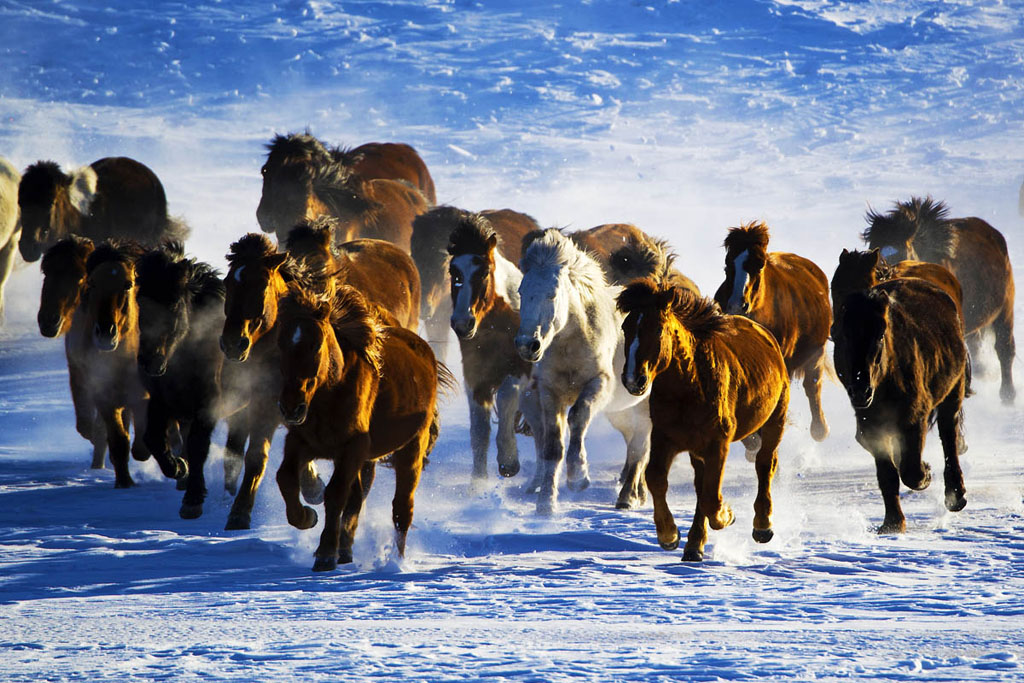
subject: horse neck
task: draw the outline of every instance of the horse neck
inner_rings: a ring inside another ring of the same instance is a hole
[[[702,347],[702,343],[673,315],[669,315],[663,335],[669,336],[671,346],[669,367],[667,371],[673,372],[683,384],[693,387],[703,396],[706,392],[707,378],[701,376],[698,368],[699,356],[704,356],[708,354],[708,349]]]
[[[360,360],[355,351],[344,351],[340,345],[333,329],[328,323],[323,330],[324,343],[320,351],[321,356],[320,363],[321,370],[319,380],[322,387],[331,388],[341,384],[349,373]]]
[[[50,223],[51,239],[59,240],[73,234],[80,234],[83,220],[83,216],[72,204],[68,193],[70,188],[64,186],[57,186],[50,214]]]
[[[519,269],[495,249],[493,251],[495,264],[493,278],[495,294],[504,300],[512,310],[518,311],[520,307],[519,287],[522,279],[522,274]]]

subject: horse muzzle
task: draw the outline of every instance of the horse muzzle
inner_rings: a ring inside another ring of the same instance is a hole
[[[45,317],[40,315],[37,318],[38,325],[41,335],[48,338],[52,338],[56,337],[60,334],[61,324],[61,317]]]
[[[518,335],[514,338],[517,351],[522,359],[532,363],[538,362],[542,357],[540,340],[534,337],[526,335]]]
[[[626,377],[625,374],[622,378],[623,385],[630,394],[634,396],[642,396],[646,394],[650,387],[650,383],[649,378],[645,375],[640,375],[633,377]]]
[[[856,410],[861,410],[869,408],[872,405],[874,394],[873,390],[870,386],[862,389],[858,388],[851,388],[848,392],[852,407]]]
[[[228,360],[239,362],[243,362],[247,360],[251,347],[251,343],[249,339],[240,335],[233,343],[228,341],[223,334],[220,338],[220,347],[223,353]]]
[[[93,334],[93,342],[96,349],[102,352],[111,352],[117,349],[120,340],[116,328],[112,328],[108,330],[103,330],[97,325]]]
[[[726,307],[726,313],[732,315],[746,315],[749,311],[749,305],[745,300],[737,303],[729,302]]]
[[[471,317],[467,318],[459,318],[451,317],[450,324],[452,329],[460,340],[469,340],[473,338],[477,331],[477,324],[475,319]]]
[[[41,257],[43,249],[42,245],[37,243],[29,243],[22,239],[19,243],[19,251],[23,259],[27,262],[35,262]]]
[[[296,426],[303,424],[308,416],[308,403],[302,402],[290,410],[285,404],[279,401],[278,406],[284,421],[287,425]]]
[[[143,357],[140,356],[138,360],[139,366],[144,373],[151,377],[160,377],[166,374],[168,364],[167,359],[159,356]]]

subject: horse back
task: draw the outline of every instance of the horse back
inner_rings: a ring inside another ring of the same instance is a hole
[[[788,366],[792,372],[802,366],[807,357],[826,343],[831,325],[832,313],[829,295],[829,282],[824,272],[810,260],[798,255],[784,252],[770,252],[764,271],[766,294],[764,305],[751,312],[749,317],[765,326],[775,337]]]
[[[497,247],[500,254],[512,263],[519,263],[520,253],[519,253],[523,238],[527,234],[540,228],[539,224],[529,215],[511,209],[484,210],[480,212],[489,222],[499,238]]]
[[[436,196],[435,185],[423,159],[412,146],[402,143],[390,143],[370,142],[351,150],[350,154],[354,156],[358,155],[358,159],[353,166],[353,170],[364,179],[380,179],[403,180],[410,183],[422,192],[431,205],[436,204]]]
[[[370,426],[370,433],[374,458],[394,451],[407,443],[430,424],[435,409],[438,384],[438,364],[428,344],[414,333],[399,327],[387,328],[382,355],[381,374],[373,404]]]
[[[373,179],[364,184],[364,197],[376,205],[365,217],[362,228],[358,233],[358,237],[381,239],[391,242],[407,253],[411,252],[412,221],[416,216],[426,212],[430,207],[423,193],[406,182],[384,179]]]
[[[963,307],[965,328],[969,333],[987,326],[1002,314],[1012,312],[1015,292],[1011,265],[1004,236],[986,221],[974,216],[951,221],[957,233],[957,246],[954,258],[941,263],[950,269],[959,280],[963,290]]]
[[[358,239],[341,244],[339,250],[348,260],[348,266],[345,272],[345,282],[358,290],[368,299],[390,312],[402,327],[415,331],[418,325],[421,290],[419,273],[411,257],[391,242],[375,239]]]
[[[922,261],[906,260],[898,263],[892,268],[896,277],[915,277],[932,283],[948,294],[953,300],[959,311],[962,307],[963,301],[963,293],[960,281],[948,268],[942,265]]]
[[[91,211],[83,226],[83,233],[95,241],[112,238],[130,238],[147,246],[157,246],[168,226],[166,197],[163,186],[154,172],[142,163],[127,157],[106,157],[90,164],[96,175],[96,196],[91,206]]]

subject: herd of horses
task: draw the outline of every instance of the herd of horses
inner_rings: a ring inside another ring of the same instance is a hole
[[[372,143],[352,149],[332,148],[307,133],[275,137],[269,144],[257,217],[262,233],[245,234],[230,246],[226,275],[184,253],[185,223],[169,216],[161,183],[149,168],[129,158],[106,158],[68,174],[51,162],[34,163],[22,174],[0,162],[0,271],[5,277],[16,245],[26,261],[40,260],[44,278],[37,324],[44,337],[64,337],[77,431],[93,445],[93,467],[114,466],[116,487],[131,487],[130,459],[154,459],[183,492],[180,517],[198,518],[207,492],[203,471],[215,425],[227,420],[224,485],[234,497],[226,528],[247,529],[278,426],[287,428],[277,481],[291,526],[313,528],[320,502],[326,517],[313,569],[321,572],[350,561],[359,515],[380,463],[395,471],[393,515],[398,553],[404,552],[418,481],[441,429],[437,392],[453,391],[456,380],[441,360],[449,328],[457,336],[469,409],[473,481],[486,479],[493,415],[499,475],[513,478],[520,470],[516,433],[533,435],[537,460],[529,490],[541,515],[557,510],[563,460],[567,487],[578,492],[590,484],[585,438],[592,419],[601,412],[622,435],[626,445],[616,508],[633,509],[652,497],[658,543],[667,550],[679,547],[679,533],[667,502],[668,473],[677,454],[689,453],[697,501],[682,559],[701,561],[708,529],[732,525],[735,514],[722,496],[723,470],[731,442],[742,441],[758,475],[752,538],[763,544],[773,538],[771,485],[786,422],[791,379],[801,378],[811,411],[810,435],[821,442],[830,432],[821,404],[822,381],[832,373],[825,345],[832,339],[834,368],[855,412],[857,441],[873,455],[886,513],[879,533],[904,532],[899,483],[917,491],[930,485],[930,467],[920,458],[927,431],[936,422],[944,456],[945,505],[954,512],[967,505],[961,468],[963,407],[983,331],[994,331],[1003,402],[1013,402],[1013,280],[1006,244],[1000,232],[979,218],[950,218],[943,203],[918,197],[867,216],[866,251],[842,251],[831,282],[818,265],[796,254],[769,251],[770,229],[758,221],[727,230],[724,280],[711,299],[677,268],[670,246],[629,224],[609,224],[575,232],[541,227],[531,216],[508,209],[473,212],[436,204],[434,181],[418,153],[406,144]],[[334,463],[326,485],[318,472],[317,460]]]

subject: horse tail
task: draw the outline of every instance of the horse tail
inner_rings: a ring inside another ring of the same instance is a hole
[[[966,398],[975,395],[972,386],[972,362],[970,354],[967,354],[966,357],[964,374],[965,376],[965,390],[964,397]]]
[[[183,216],[168,216],[165,228],[163,233],[160,237],[160,241],[175,241],[184,243],[190,235],[191,229]]]
[[[822,369],[822,373],[830,382],[837,384],[841,384],[836,371],[832,357],[828,353],[824,353],[821,365]]]
[[[458,380],[446,364],[439,360],[435,360],[438,380],[438,387],[440,395],[446,398],[452,397],[457,393],[459,385]]]

